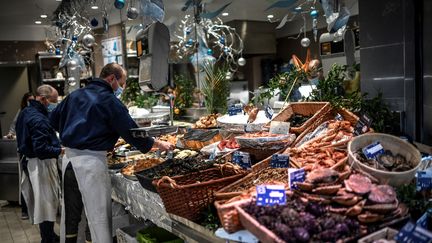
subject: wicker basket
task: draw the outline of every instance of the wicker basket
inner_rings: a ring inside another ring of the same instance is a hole
[[[215,206],[217,210],[218,216],[222,226],[228,233],[233,233],[243,229],[243,226],[241,225],[237,210],[235,209],[235,205],[240,205],[245,202],[243,201],[236,201],[228,203],[227,204],[225,200],[223,201],[217,201],[215,202]]]
[[[290,127],[290,133],[300,134],[310,126],[315,121],[326,113],[331,110],[331,106],[329,102],[295,102],[291,103],[274,117],[271,121],[280,121],[285,122],[289,120],[293,115],[298,114],[304,116],[313,116],[304,123],[299,127]],[[265,126],[269,127],[270,123]]]
[[[242,195],[242,193],[246,192],[250,189],[251,191],[254,185],[255,185],[254,181],[259,178],[260,173],[264,172],[263,171],[259,171],[257,172],[253,172],[249,174],[243,178],[221,189],[215,193],[215,196],[216,200],[228,200],[234,197]],[[284,176],[282,175],[277,178],[273,178],[274,180],[265,183],[272,184],[276,181],[279,183],[287,183],[287,181],[288,175]],[[242,190],[238,189],[237,187],[245,184],[252,184],[249,188]],[[287,169],[281,169],[283,168],[277,170],[283,170],[287,171]]]
[[[164,204],[166,211],[192,221],[199,220],[201,212],[214,202],[214,192],[235,181],[244,176],[244,173],[237,174],[231,169],[221,169],[214,168],[198,172],[182,176],[168,177],[162,177],[161,179],[153,181]]]
[[[354,114],[346,109],[343,108],[339,109],[334,108],[330,110],[329,110],[323,115],[317,119],[306,129],[297,137],[292,147],[295,147],[302,140],[304,136],[313,131],[320,125],[326,121],[333,120],[334,120],[337,114],[340,114],[343,118],[345,120],[349,121],[354,127],[357,122],[358,122],[359,118],[359,117]]]

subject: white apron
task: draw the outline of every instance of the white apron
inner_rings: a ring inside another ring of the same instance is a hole
[[[27,168],[29,173],[29,177],[24,173],[22,173],[21,184],[22,193],[27,204],[29,218],[31,223],[35,224],[39,224],[45,221],[55,222],[58,208],[59,206],[59,198],[60,186],[58,173],[56,163],[56,159],[48,159],[42,160],[35,158],[28,158],[28,163]]]
[[[62,165],[62,174],[64,180],[64,172],[69,162],[71,163],[76,177],[78,186],[81,193],[85,212],[90,230],[93,243],[108,243],[112,242],[111,192],[111,184],[106,161],[106,151],[101,151],[81,150],[66,148]],[[60,234],[60,242],[65,242],[65,210],[63,206],[62,208]],[[61,205],[65,205],[63,201]]]

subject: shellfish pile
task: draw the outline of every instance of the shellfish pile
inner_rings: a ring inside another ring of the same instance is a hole
[[[405,207],[398,202],[395,190],[390,185],[379,185],[378,180],[369,175],[362,172],[357,172],[353,173],[347,178],[347,174],[342,174],[334,170],[326,168],[311,171],[307,176],[305,182],[297,183],[297,187],[299,190],[295,192],[306,202],[317,202],[327,204],[331,212],[340,214],[355,218],[360,222],[364,224],[387,222],[406,215],[407,211]]]
[[[377,156],[376,159],[370,159],[366,158],[362,151],[363,150],[357,150],[355,154],[356,159],[365,164],[373,168],[385,171],[401,172],[413,169],[416,166],[411,161],[407,161],[405,157],[399,154],[393,154],[391,151],[387,150],[382,154]]]

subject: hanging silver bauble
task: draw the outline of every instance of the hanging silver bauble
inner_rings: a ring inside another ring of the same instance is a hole
[[[243,66],[247,63],[246,62],[245,58],[241,57],[238,59],[238,64],[239,66]]]
[[[130,7],[129,9],[128,7],[127,13],[127,17],[130,19],[135,19],[137,18],[139,14],[138,9],[134,7]]]
[[[82,41],[83,45],[88,48],[92,47],[95,43],[95,39],[93,35],[89,34],[87,34],[83,36]]]
[[[232,80],[233,76],[233,73],[229,71],[226,73],[226,79],[228,80]]]
[[[68,85],[71,86],[75,86],[77,83],[75,77],[69,77],[67,81],[68,81]]]
[[[305,48],[309,46],[311,41],[310,40],[309,38],[305,37],[302,39],[301,38],[301,43],[302,47],[306,47]]]
[[[68,69],[71,71],[75,70],[78,66],[78,62],[74,59],[70,59],[67,63],[67,65],[66,63]]]

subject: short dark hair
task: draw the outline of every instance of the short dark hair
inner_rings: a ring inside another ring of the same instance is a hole
[[[111,75],[114,74],[116,78],[117,79],[121,79],[124,74],[124,70],[122,66],[116,63],[110,63],[106,65],[102,68],[102,69],[99,76],[102,79],[106,78]]]
[[[34,93],[28,92],[24,94],[21,101],[21,110],[25,108],[26,106],[27,108],[28,102],[27,104],[29,97],[35,96],[32,94]]]

